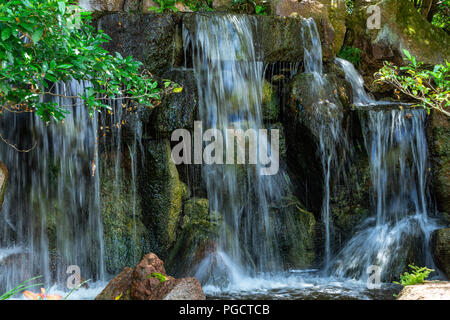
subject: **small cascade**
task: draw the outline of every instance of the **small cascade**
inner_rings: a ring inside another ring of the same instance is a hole
[[[364,85],[364,81],[360,73],[357,71],[352,63],[344,59],[339,58],[335,58],[335,61],[341,68],[344,71],[346,80],[351,84],[353,93],[353,102],[355,106],[366,106],[383,105],[387,105],[392,104],[392,102],[386,101],[378,101],[373,99],[369,96],[365,90]]]
[[[76,96],[84,91],[85,83],[71,81],[55,85],[55,97],[45,97],[65,107],[70,112],[62,122],[48,126],[34,113],[5,113],[0,119],[0,130],[5,138],[20,149],[32,148],[27,152],[19,152],[4,143],[0,144],[1,159],[9,169],[10,177],[0,218],[0,252],[7,253],[0,268],[0,292],[15,287],[18,283],[37,275],[42,275],[46,286],[55,283],[65,283],[67,277],[66,270],[69,265],[79,265],[83,279],[101,280],[104,276],[103,251],[103,233],[101,217],[98,165],[97,116],[90,117],[87,109],[79,99],[64,98],[59,96]]]
[[[313,97],[315,101],[312,127],[319,139],[319,149],[323,172],[323,188],[324,192],[322,206],[322,218],[325,228],[324,259],[324,268],[327,269],[331,258],[331,243],[330,245],[331,231],[330,200],[331,194],[331,175],[339,176],[338,168],[340,162],[348,151],[347,141],[344,136],[341,124],[343,116],[336,104],[328,95],[325,89],[327,84],[322,72],[322,48],[319,34],[314,19],[311,18],[303,20],[303,26],[302,30],[304,42],[304,72],[312,75],[311,87],[309,94]]]
[[[411,258],[415,258],[414,262],[419,265],[433,266],[429,245],[431,232],[437,227],[429,216],[429,205],[427,201],[427,174],[428,170],[427,159],[428,155],[425,128],[426,110],[405,110],[377,111],[371,110],[365,112],[361,110],[361,116],[366,147],[369,156],[372,185],[373,216],[363,223],[356,234],[346,245],[333,262],[332,275],[362,279],[368,278],[367,269],[373,265],[381,268],[382,279],[388,280],[401,273]]]

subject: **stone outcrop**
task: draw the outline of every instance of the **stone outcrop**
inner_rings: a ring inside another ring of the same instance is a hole
[[[432,166],[433,189],[436,199],[437,206],[443,219],[443,223],[450,226],[450,118],[441,113],[432,110],[428,123],[428,136],[430,157]]]
[[[200,282],[196,279],[191,277],[189,278],[176,279],[167,275],[162,261],[154,253],[149,253],[139,262],[134,269],[127,267],[107,285],[107,286],[96,298],[96,300],[206,300]]]
[[[333,57],[340,49],[344,41],[346,30],[346,26],[345,22],[347,14],[347,9],[345,1],[339,1],[319,0],[298,1],[296,0],[273,0],[268,3],[271,13],[283,17],[293,17],[314,18],[319,28],[322,43],[324,58],[326,60]]]
[[[3,203],[5,190],[6,190],[6,186],[8,177],[8,171],[5,165],[0,161],[0,210],[1,208]]]
[[[450,300],[450,282],[431,282],[427,281],[423,284],[418,284],[404,287],[397,297],[398,300]]]
[[[126,267],[114,278],[108,284],[96,298],[96,300],[131,300],[130,292],[133,273],[133,269],[129,267]]]
[[[205,258],[207,254],[215,250],[215,244],[213,240],[217,233],[218,226],[221,218],[218,213],[210,214],[209,209],[209,204],[208,199],[200,198],[191,198],[184,203],[183,214],[183,218],[177,242],[171,251],[169,256],[166,262],[176,274],[188,274],[194,271],[200,262]]]
[[[361,64],[362,69],[370,76],[381,68],[384,61],[389,61],[398,65],[403,63],[403,55],[402,50],[407,49],[420,60],[428,64],[434,64],[441,63],[446,59],[450,59],[450,36],[443,30],[433,26],[422,17],[414,7],[411,1],[405,0],[384,0],[376,3],[376,6],[380,9],[381,17],[379,29],[371,29],[367,28],[367,21],[371,15],[367,12],[368,8],[371,4],[360,1],[360,5],[356,4],[352,14],[349,18],[347,24],[348,32],[347,32],[345,44],[351,46],[361,49],[363,51]]]
[[[161,76],[165,72],[175,65],[180,65],[183,59],[183,53],[181,41],[181,14],[163,13],[165,14],[154,13],[142,14],[120,13],[114,13],[102,16],[98,21],[98,28],[103,30],[113,39],[109,43],[105,44],[105,48],[112,52],[119,52],[125,57],[131,55],[137,60],[142,62],[145,68],[153,74]]]
[[[450,228],[440,229],[435,231],[432,236],[432,240],[433,254],[435,262],[440,270],[445,273],[446,277],[450,279]]]
[[[107,271],[111,274],[116,274],[125,267],[129,265],[134,265],[139,261],[135,261],[150,251],[149,244],[149,234],[147,229],[143,222],[143,215],[141,199],[133,194],[134,190],[138,186],[133,186],[131,160],[128,151],[120,155],[120,163],[118,163],[116,173],[116,154],[111,152],[102,152],[100,157],[101,161],[100,172],[100,192],[102,207],[103,229],[104,239],[105,261]],[[124,147],[128,150],[128,145]],[[137,157],[138,153],[134,156]]]
[[[167,255],[169,248],[174,245],[177,238],[177,228],[181,218],[183,200],[189,198],[189,194],[187,186],[180,180],[177,168],[175,164],[171,159],[171,149],[169,140],[165,139],[156,140],[148,140],[144,142],[146,164],[141,168],[138,177],[138,192],[140,196],[143,213],[143,222],[149,232],[151,248],[156,253],[165,259]]]

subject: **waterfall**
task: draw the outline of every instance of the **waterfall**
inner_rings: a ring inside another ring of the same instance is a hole
[[[359,106],[381,105],[385,105],[392,104],[392,102],[386,101],[378,101],[373,99],[369,97],[365,90],[364,85],[364,81],[361,75],[355,68],[352,63],[344,59],[339,58],[335,58],[335,61],[341,68],[344,71],[346,80],[351,84],[353,93],[353,101],[354,105]]]
[[[367,269],[373,265],[380,267],[382,279],[387,280],[400,274],[413,254],[417,257],[415,263],[430,266],[434,266],[430,254],[429,242],[432,231],[437,228],[434,222],[429,216],[429,205],[427,201],[427,174],[428,170],[427,159],[428,155],[425,128],[426,110],[405,110],[377,111],[371,110],[365,112],[361,110],[361,117],[366,148],[369,157],[372,185],[373,217],[369,218],[360,226],[358,231],[337,256],[333,264],[332,273],[337,276],[341,276],[357,278],[367,278]]]
[[[87,109],[81,101],[56,96],[44,98],[50,99],[70,111],[62,122],[48,126],[34,113],[4,113],[0,120],[0,130],[5,138],[22,149],[26,149],[36,144],[29,152],[24,153],[18,152],[4,143],[0,144],[1,159],[9,169],[10,177],[0,218],[0,252],[4,253],[0,270],[0,291],[14,287],[19,283],[33,276],[42,275],[46,286],[55,283],[65,283],[67,277],[66,270],[69,265],[80,266],[82,278],[96,280],[104,278],[103,255],[103,234],[100,207],[98,161],[97,116],[90,117]],[[75,96],[84,91],[85,83],[70,81],[55,85],[55,95]]]
[[[203,165],[202,173],[207,192],[211,212],[219,212],[223,219],[217,239],[217,251],[202,262],[198,271],[213,269],[211,278],[225,277],[224,286],[228,282],[237,283],[245,276],[253,276],[257,273],[284,269],[278,245],[275,218],[270,211],[271,205],[282,198],[287,187],[284,175],[280,173],[274,176],[260,176],[260,164],[214,165]],[[253,29],[257,19],[247,16],[217,15],[209,17],[201,15],[196,15],[196,30],[183,29],[186,48],[191,45],[194,53],[193,64],[196,75],[199,94],[200,115],[204,128],[228,129],[233,128],[246,130],[264,128],[261,109],[263,80],[263,63],[256,58]]]
[[[343,116],[336,104],[328,94],[325,88],[327,81],[322,72],[322,48],[319,34],[314,18],[303,19],[302,37],[304,42],[304,72],[312,75],[310,92],[308,92],[314,99],[315,103],[313,108],[312,127],[319,139],[319,153],[321,160],[323,175],[323,197],[321,213],[325,229],[324,258],[324,270],[328,268],[331,257],[331,219],[330,215],[331,179],[332,174],[336,176],[339,175],[338,168],[340,162],[348,151],[348,148],[341,124]]]

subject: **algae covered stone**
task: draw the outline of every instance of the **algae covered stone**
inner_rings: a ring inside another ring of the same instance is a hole
[[[164,139],[160,140],[150,140],[146,142],[145,165],[139,173],[139,193],[142,200],[143,219],[149,233],[152,250],[160,256],[165,258],[167,254],[167,250],[173,245],[176,240],[177,234],[177,227],[181,216],[183,199],[187,196],[188,190],[185,184],[180,180],[176,165],[171,158],[171,149],[169,140]]]

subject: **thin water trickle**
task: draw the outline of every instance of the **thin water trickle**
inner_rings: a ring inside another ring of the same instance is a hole
[[[338,164],[348,150],[348,148],[341,124],[343,116],[343,113],[339,111],[337,106],[327,94],[324,88],[328,83],[323,75],[322,47],[318,30],[314,19],[310,18],[303,20],[303,26],[302,30],[304,42],[304,72],[308,74],[312,74],[311,88],[309,93],[315,100],[311,126],[319,140],[319,153],[321,161],[323,173],[323,197],[321,213],[325,231],[324,256],[323,266],[326,271],[331,259],[331,231],[332,227],[330,203],[332,187],[332,175],[338,176],[340,172],[337,172]]]

